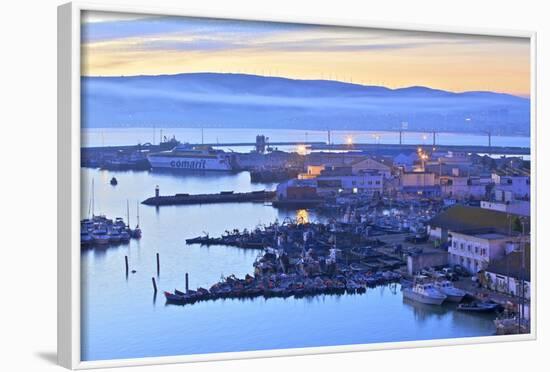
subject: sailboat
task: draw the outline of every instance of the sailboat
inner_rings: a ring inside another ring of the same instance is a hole
[[[139,226],[139,202],[137,202],[137,223],[135,228],[132,232],[132,237],[136,238],[137,239],[141,238],[141,234],[142,234],[141,230]]]
[[[127,225],[122,226],[120,230],[120,241],[125,243],[130,241],[131,237],[130,223],[129,206],[129,202],[127,199]]]

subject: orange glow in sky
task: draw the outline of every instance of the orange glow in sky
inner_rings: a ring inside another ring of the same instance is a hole
[[[151,75],[202,72],[242,73],[303,79],[330,79],[368,85],[381,85],[394,88],[420,85],[453,91],[487,90],[528,96],[530,91],[530,45],[528,39],[353,28],[176,17],[154,17],[109,13],[87,12],[83,15],[82,36],[82,75],[90,76]]]

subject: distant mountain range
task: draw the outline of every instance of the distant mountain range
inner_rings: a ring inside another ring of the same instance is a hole
[[[458,93],[418,86],[396,89],[326,80],[302,80],[241,74],[197,73],[172,75],[115,77],[82,77],[82,119],[84,127],[140,127],[145,126],[188,127],[288,128],[313,130],[340,129],[363,130],[389,130],[402,128],[424,131],[433,130],[467,132],[490,131],[495,134],[529,134],[530,124],[530,99],[501,93],[477,91]]]

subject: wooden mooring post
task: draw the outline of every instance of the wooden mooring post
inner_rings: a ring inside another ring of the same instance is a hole
[[[159,276],[160,272],[160,260],[159,253],[156,253],[156,258],[157,272],[157,276]]]
[[[152,277],[152,282],[155,295],[157,292],[157,285],[154,277]]]
[[[128,276],[129,268],[128,260],[128,256],[125,256],[125,268],[126,276]]]
[[[189,274],[187,273],[185,273],[185,290],[187,294],[189,290]]]

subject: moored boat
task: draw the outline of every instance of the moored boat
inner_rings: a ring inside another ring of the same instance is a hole
[[[403,292],[403,297],[411,300],[426,304],[441,305],[445,300],[447,296],[443,294],[438,290],[430,283],[421,283],[413,285],[411,288],[404,288],[402,292]]]
[[[463,311],[478,312],[492,312],[497,311],[502,306],[497,303],[491,302],[471,302],[473,303],[468,303],[460,304],[457,306],[457,310]]]
[[[125,230],[121,230],[120,235],[120,241],[126,243],[130,241],[131,237],[131,236],[129,232]]]
[[[80,241],[81,241],[81,245],[86,246],[92,244],[93,244],[94,240],[93,236],[86,230],[81,230]]]
[[[184,295],[182,295],[171,293],[167,291],[165,291],[164,294],[167,301],[178,302],[182,302],[186,300]]]
[[[109,241],[112,243],[117,243],[121,241],[121,235],[119,230],[117,229],[119,228],[112,228],[109,232]]]
[[[433,286],[443,294],[447,296],[445,301],[454,302],[461,302],[466,294],[466,292],[460,289],[455,287],[451,282],[447,280],[441,281],[436,281]]]
[[[106,228],[106,227],[100,225],[92,232],[93,240],[94,244],[99,245],[106,245],[110,243],[110,236]]]

